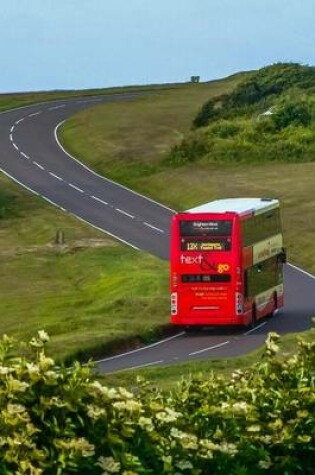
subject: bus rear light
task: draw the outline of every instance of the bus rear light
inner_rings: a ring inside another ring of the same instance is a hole
[[[243,297],[241,293],[239,292],[235,292],[235,310],[237,315],[242,314],[243,312]]]
[[[177,315],[177,292],[173,292],[172,294],[171,292],[171,315]]]
[[[178,277],[177,273],[174,272],[172,275],[172,283],[173,287],[177,287],[178,283]]]

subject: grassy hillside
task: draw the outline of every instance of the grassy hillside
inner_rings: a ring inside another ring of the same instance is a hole
[[[140,98],[131,102],[101,105],[78,114],[64,124],[62,135],[66,148],[98,171],[178,210],[185,209],[216,198],[243,196],[267,196],[279,198],[283,205],[283,220],[286,243],[290,260],[315,272],[313,237],[315,230],[313,215],[314,206],[313,179],[315,172],[315,163],[305,163],[307,157],[313,160],[314,122],[312,112],[310,121],[306,126],[294,122],[278,131],[267,131],[268,139],[260,132],[255,132],[261,139],[249,139],[251,130],[267,127],[274,115],[258,118],[262,112],[268,110],[276,100],[280,111],[280,101],[287,101],[290,94],[305,94],[308,109],[313,110],[312,89],[315,85],[314,68],[306,68],[294,65],[276,65],[258,72],[235,76],[211,83],[187,85],[175,91],[169,91]],[[193,123],[203,105],[210,102],[219,107],[218,117],[210,120],[208,125],[196,128]],[[246,99],[255,83],[259,84],[262,92],[259,100]],[[203,140],[215,147],[218,153],[217,160],[209,154],[203,154]],[[240,131],[232,135],[240,123],[244,123],[246,132]],[[302,157],[293,153],[299,145],[305,152]],[[230,106],[229,110],[220,106],[223,100]],[[269,146],[277,149],[277,155],[271,154]],[[280,85],[271,89],[276,77]],[[294,145],[287,155],[286,150],[292,141]],[[263,159],[259,159],[262,153],[266,154]],[[238,158],[232,159],[234,153]]]
[[[201,161],[208,163],[222,162],[243,163],[260,163],[264,161],[283,162],[289,162],[315,161],[315,67],[301,66],[297,64],[278,64],[261,69],[253,74],[230,93],[215,97],[207,101],[193,120],[194,130],[184,138],[180,145],[175,146],[166,161],[172,166]]]
[[[190,129],[192,120],[206,99],[227,92],[232,91],[246,74],[232,76],[222,80],[199,84],[184,84],[173,89],[155,91],[128,102],[101,104],[97,107],[88,109],[69,119],[62,130],[62,139],[67,149],[77,157],[87,162],[93,169],[106,176],[138,188],[137,183],[138,179],[155,174],[163,167],[161,163],[164,157],[169,153],[170,147],[179,143]]]

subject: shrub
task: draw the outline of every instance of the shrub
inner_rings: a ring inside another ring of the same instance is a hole
[[[140,382],[136,395],[123,388],[109,388],[99,383],[90,366],[81,366],[78,362],[68,368],[57,366],[53,360],[46,356],[44,346],[49,337],[42,330],[28,345],[19,347],[20,356],[16,357],[17,349],[8,337],[3,338],[0,347],[0,473],[8,475],[51,475],[55,474],[108,475],[116,473],[126,475],[148,474],[199,475],[211,473],[235,475],[268,474],[312,474],[315,461],[315,400],[314,393],[315,343],[300,343],[298,353],[284,361],[277,357],[279,336],[275,334],[269,334],[262,360],[251,369],[234,372],[229,380],[212,374],[206,379],[185,379],[173,393],[163,393],[150,387],[146,382]]]
[[[312,117],[311,109],[308,103],[306,102],[287,100],[280,106],[276,108],[271,117],[272,121],[274,124],[277,130],[281,130],[291,125],[301,125],[305,127],[311,123]]]

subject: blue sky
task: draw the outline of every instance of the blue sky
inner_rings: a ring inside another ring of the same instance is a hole
[[[191,75],[200,75],[202,81],[223,77],[241,70],[255,69],[279,61],[292,61],[315,66],[315,0],[96,0],[2,0],[1,5],[0,28],[0,92],[34,90],[71,89],[188,81]]]

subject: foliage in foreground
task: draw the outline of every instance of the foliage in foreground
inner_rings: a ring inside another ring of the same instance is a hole
[[[300,342],[297,354],[284,361],[276,356],[278,335],[269,334],[262,360],[247,371],[237,371],[228,379],[212,375],[206,380],[184,380],[174,392],[166,394],[148,387],[147,383],[140,382],[135,395],[123,388],[110,388],[99,384],[90,366],[81,366],[78,362],[69,368],[58,366],[45,353],[45,344],[49,336],[42,330],[29,344],[18,346],[5,336],[1,341],[0,352],[0,473],[7,475],[72,474],[177,474],[270,474],[311,474],[315,463],[315,396],[314,392],[315,366],[315,343]]]

